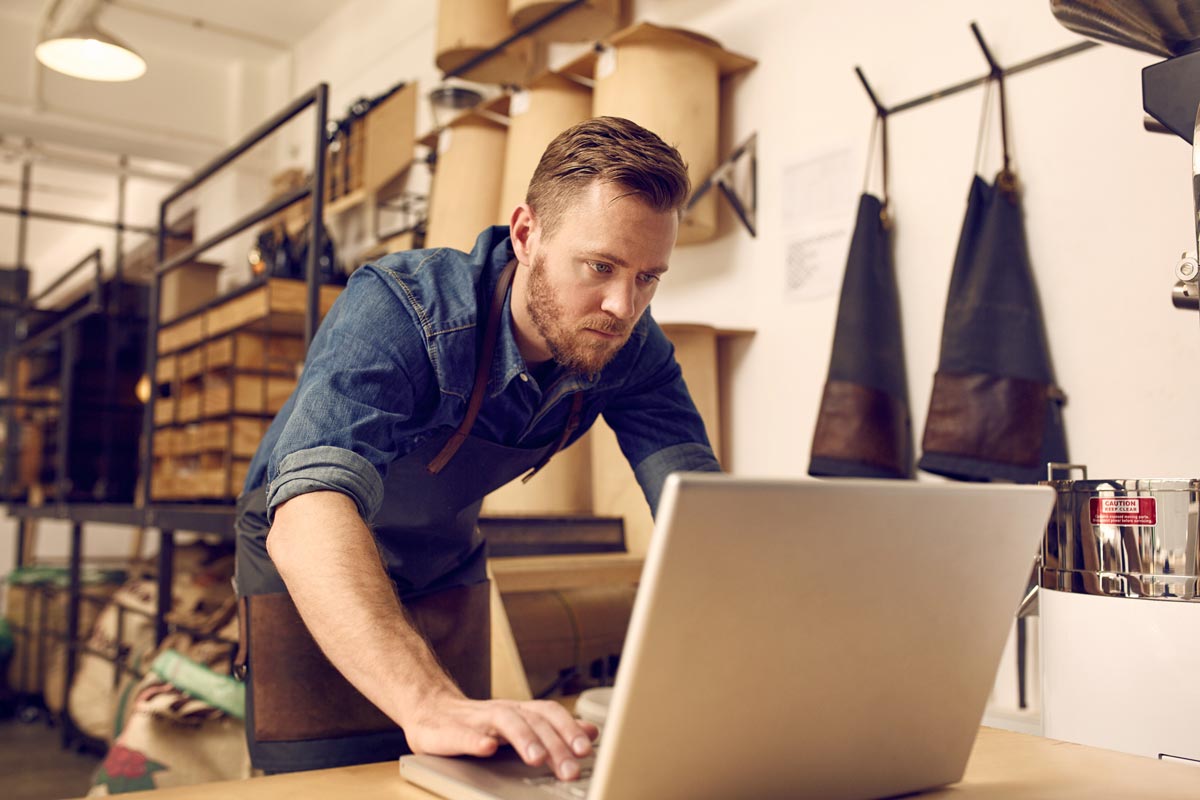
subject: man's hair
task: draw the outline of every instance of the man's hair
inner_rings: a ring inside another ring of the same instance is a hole
[[[579,193],[596,181],[617,184],[658,212],[675,211],[681,215],[690,194],[690,185],[686,166],[678,151],[652,132],[626,119],[606,116],[593,118],[565,130],[550,143],[543,154],[528,188],[526,200],[548,234],[553,232],[565,211]]]

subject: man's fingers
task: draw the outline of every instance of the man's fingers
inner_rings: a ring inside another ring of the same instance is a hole
[[[504,741],[511,744],[522,760],[533,767],[548,763],[561,780],[574,780],[580,773],[578,760],[592,752],[591,740],[598,734],[595,726],[576,720],[560,704],[544,701],[517,703],[509,701],[461,701],[425,718],[432,724],[414,725],[406,732],[414,752],[441,755],[491,756]]]
[[[544,763],[548,753],[547,749],[524,716],[515,707],[493,706],[491,722],[492,731],[510,743],[525,763],[531,766],[538,766]]]
[[[559,780],[573,780],[579,777],[580,771],[579,765],[564,739],[551,722],[536,709],[524,707],[524,716],[530,727],[539,738],[549,754],[550,764]]]
[[[582,758],[591,754],[592,750],[591,740],[597,735],[593,726],[584,727],[585,723],[575,719],[564,707],[554,701],[542,701],[532,705],[548,720],[553,727],[559,739],[566,743],[574,756]]]

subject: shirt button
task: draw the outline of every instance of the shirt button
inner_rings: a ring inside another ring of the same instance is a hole
[[[523,382],[527,382],[529,381],[529,377],[527,373],[522,372],[521,374],[520,372],[520,377]]]

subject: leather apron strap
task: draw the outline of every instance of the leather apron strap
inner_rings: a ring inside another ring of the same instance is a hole
[[[464,418],[438,454],[426,466],[426,471],[435,475],[441,472],[466,441],[482,406],[498,338],[503,307],[518,262],[513,258],[502,271],[492,297],[472,391]],[[582,392],[572,394],[572,405],[567,423],[563,433],[556,444],[522,480],[526,482],[542,469],[557,452],[563,448],[580,425],[583,402]]]
[[[494,291],[486,322],[486,327],[477,366],[474,384],[465,416],[457,429],[451,436],[442,449],[426,466],[427,472],[437,475],[449,462],[465,442],[481,408],[488,381],[498,336],[504,301],[511,285],[517,262],[514,258],[509,262],[501,273]]]

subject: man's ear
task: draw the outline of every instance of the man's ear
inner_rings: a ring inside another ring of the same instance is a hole
[[[515,256],[520,264],[531,264],[533,250],[536,248],[536,240],[540,228],[532,210],[527,203],[522,203],[514,209],[510,222],[510,236]]]

